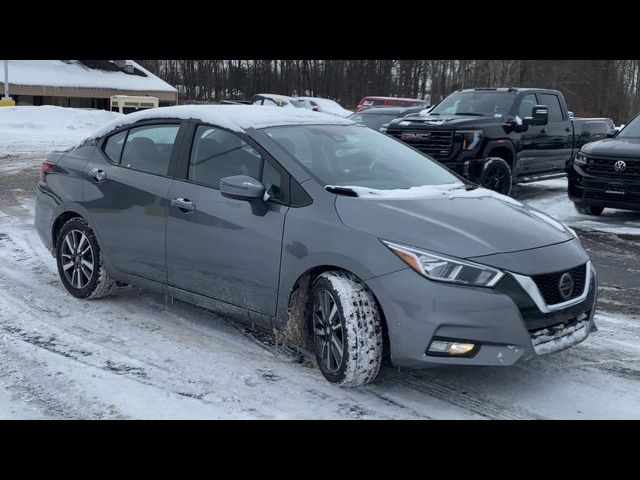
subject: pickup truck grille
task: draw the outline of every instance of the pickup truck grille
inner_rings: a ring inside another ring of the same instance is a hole
[[[552,305],[564,302],[580,296],[584,291],[586,276],[586,263],[584,265],[577,267],[565,272],[565,271],[534,276],[533,278],[539,290],[547,305]],[[564,273],[569,273],[573,280],[573,289],[571,294],[566,298],[562,297],[560,291],[560,280]]]
[[[392,136],[436,159],[445,159],[451,156],[453,147],[453,131],[449,130],[404,130],[400,131],[388,131],[387,133]]]
[[[640,178],[640,159],[634,159],[615,157],[589,156],[588,164],[582,167],[584,171],[590,174],[607,176],[621,178]],[[624,161],[627,167],[621,172],[616,171],[614,167],[616,163],[621,160]]]

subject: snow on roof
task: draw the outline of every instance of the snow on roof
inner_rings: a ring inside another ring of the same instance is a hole
[[[132,113],[108,123],[93,133],[90,138],[100,137],[121,126],[130,124],[140,120],[161,118],[194,119],[234,131],[243,132],[251,128],[263,128],[272,126],[293,125],[328,124],[349,125],[356,124],[353,121],[333,115],[325,114],[306,109],[286,109],[278,107],[251,105],[183,105],[148,109]]]
[[[120,71],[108,71],[89,67],[77,61],[47,60],[8,60],[9,83],[16,85],[31,85],[35,86],[97,88],[143,91],[157,91],[178,92],[175,88],[162,80],[135,62],[127,60],[128,64],[145,73],[146,76],[130,74]],[[0,80],[4,80],[4,62],[0,62]]]

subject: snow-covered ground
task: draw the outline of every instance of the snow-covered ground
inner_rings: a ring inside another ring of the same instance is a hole
[[[106,123],[123,114],[95,109],[77,109],[52,106],[21,106],[17,107],[0,107],[0,173],[3,169],[2,158],[10,155],[35,154],[43,155],[53,150],[60,150],[68,148],[86,137],[92,132]]]
[[[562,178],[518,185],[514,191],[513,196],[520,201],[541,210],[560,221],[574,228],[585,230],[592,230],[623,235],[640,235],[640,212],[636,212],[612,209],[606,209],[600,217],[579,214],[575,209],[573,204],[567,196],[567,178]]]

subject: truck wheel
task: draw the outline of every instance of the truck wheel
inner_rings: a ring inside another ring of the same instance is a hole
[[[383,356],[383,337],[380,314],[376,301],[368,288],[353,276],[343,272],[333,271],[321,274],[314,283],[309,301],[314,348],[317,362],[322,373],[329,382],[343,386],[360,386],[372,382],[378,374]]]
[[[598,216],[602,214],[604,210],[604,207],[599,207],[589,206],[578,202],[574,202],[574,206],[579,213],[585,215]]]
[[[512,173],[510,168],[506,161],[497,157],[486,159],[480,179],[480,183],[482,187],[492,190],[504,195],[509,195],[512,187]]]
[[[91,298],[101,298],[109,295],[115,286],[115,282],[109,275],[103,266],[101,252],[96,238],[91,228],[83,218],[76,217],[67,221],[62,227],[58,235],[56,246],[56,256],[59,275],[62,282],[67,291],[75,297],[84,299]]]

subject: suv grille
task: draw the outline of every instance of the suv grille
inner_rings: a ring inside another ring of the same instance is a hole
[[[585,172],[596,175],[603,175],[620,178],[640,178],[640,159],[634,159],[615,157],[587,156],[589,159],[588,164],[582,167]],[[622,172],[617,172],[614,168],[615,162],[622,160],[626,163],[626,169]]]
[[[586,264],[570,270],[534,276],[532,277],[536,284],[547,305],[552,305],[564,302],[580,296],[584,291],[586,275]],[[561,295],[560,286],[560,278],[566,273],[570,273],[574,283],[572,293],[565,298]]]
[[[388,134],[396,138],[430,156],[437,159],[447,158],[451,156],[453,144],[453,130],[424,130],[417,130],[387,131]],[[402,138],[407,134],[419,134],[417,135],[429,134],[429,139],[418,139]]]

